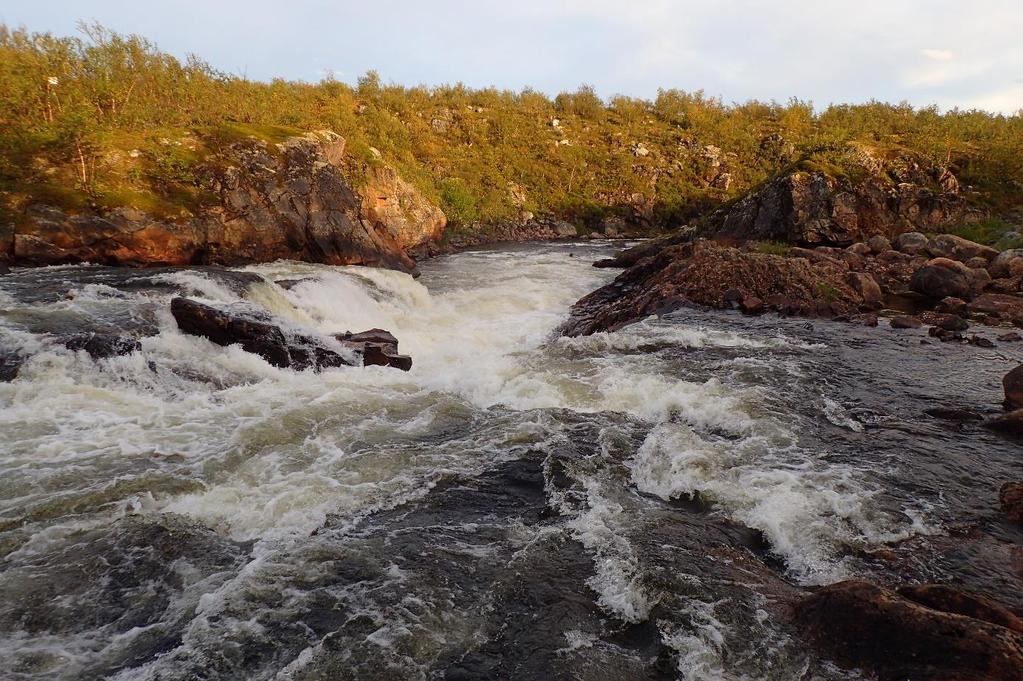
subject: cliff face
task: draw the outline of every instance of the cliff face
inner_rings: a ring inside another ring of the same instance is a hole
[[[231,145],[229,150],[206,161],[209,189],[218,199],[187,220],[159,220],[141,211],[123,207],[103,215],[92,213],[72,215],[51,206],[31,205],[5,236],[8,260],[16,264],[41,265],[80,262],[125,265],[245,264],[285,258],[339,265],[362,264],[415,272],[415,264],[408,252],[439,237],[446,223],[445,215],[400,178],[394,170],[386,166],[365,168],[345,155],[345,139],[326,131],[290,138],[276,145],[253,139]],[[352,180],[357,169],[367,178],[356,187]]]
[[[916,231],[930,232],[962,218],[965,210],[956,179],[947,169],[929,168],[909,157],[885,158],[866,148],[851,146],[818,168],[811,164],[784,174],[745,194],[733,204],[715,213],[710,221],[710,230],[714,235],[741,239],[774,240],[803,245],[847,245],[879,234],[891,238],[903,232]]]

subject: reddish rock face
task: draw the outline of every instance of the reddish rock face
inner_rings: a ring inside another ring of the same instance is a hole
[[[883,681],[907,679],[926,679],[934,681],[965,681],[969,679],[985,679],[989,681],[1020,681],[1023,677],[1023,638],[1017,616],[991,600],[943,587],[913,587],[898,593],[889,589],[860,581],[847,581],[823,587],[796,607],[796,619],[811,640],[843,666],[869,669]]]
[[[438,238],[446,225],[445,216],[387,166],[362,170],[369,183],[357,188],[351,182],[357,163],[344,155],[344,138],[329,132],[317,132],[272,145],[254,140],[238,143],[210,162],[211,190],[220,200],[192,218],[164,222],[133,209],[119,209],[102,216],[94,214],[70,215],[50,206],[31,206],[12,236],[14,263],[40,265],[89,261],[104,264],[132,266],[210,264],[234,265],[286,258],[339,265],[362,264],[415,272],[415,264],[408,252]]]

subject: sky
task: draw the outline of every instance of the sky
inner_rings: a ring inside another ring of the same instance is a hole
[[[95,20],[118,32],[142,34],[178,57],[193,52],[220,70],[262,81],[275,77],[316,82],[329,73],[350,83],[372,68],[387,82],[427,86],[460,82],[470,86],[520,90],[527,87],[553,94],[590,83],[603,98],[621,94],[653,99],[660,87],[699,90],[727,101],[801,99],[822,106],[876,100],[1013,113],[1023,108],[1023,0],[765,0],[675,0],[465,0],[177,0],[0,0],[0,23],[64,35],[75,34],[77,20]]]

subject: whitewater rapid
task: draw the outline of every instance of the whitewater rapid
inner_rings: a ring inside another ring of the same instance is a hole
[[[427,678],[451,648],[476,641],[484,606],[460,603],[483,584],[441,597],[385,549],[407,519],[425,513],[454,481],[487,480],[492,471],[540,456],[543,503],[558,520],[535,526],[516,519],[502,521],[501,539],[444,548],[481,565],[511,560],[554,538],[580,547],[578,581],[603,617],[630,627],[651,623],[658,645],[674,651],[671,675],[686,679],[785,677],[808,664],[753,585],[727,597],[671,562],[691,549],[696,559],[732,562],[680,534],[674,551],[644,543],[684,503],[708,504],[713,522],[737,533],[753,531],[752,545],[777,566],[780,586],[828,583],[856,573],[855,556],[910,538],[942,532],[938,500],[882,492],[878,460],[858,461],[805,434],[823,428],[855,440],[871,420],[811,372],[815,358],[832,351],[826,338],[801,338],[786,329],[717,326],[711,318],[648,320],[615,333],[568,339],[555,332],[573,302],[614,275],[590,264],[609,250],[607,243],[575,243],[468,252],[426,262],[420,279],[387,270],[280,262],[242,269],[260,279],[243,287],[201,268],[144,273],[83,266],[18,271],[0,280],[0,347],[26,356],[15,381],[0,384],[0,596],[0,664],[20,678],[187,679],[200,668],[211,678]],[[224,348],[179,332],[167,308],[171,296],[184,294],[209,303],[258,305],[291,326],[326,333],[385,328],[415,362],[409,373],[379,367],[298,372],[274,367],[237,347]],[[371,589],[331,587],[328,606],[310,595],[324,551],[356,551],[383,562]],[[62,347],[57,330],[113,329],[141,334],[141,352],[98,360]],[[210,559],[174,553],[148,577],[138,577],[137,554],[151,550],[154,523]],[[612,654],[599,631],[558,631],[552,660]],[[352,613],[330,636],[314,622],[346,607],[373,622],[363,634],[350,633]],[[482,519],[468,512],[456,532],[478,532]],[[105,574],[100,565],[116,563],[125,574]],[[138,622],[122,612],[145,604]],[[302,621],[302,632],[280,633]]]

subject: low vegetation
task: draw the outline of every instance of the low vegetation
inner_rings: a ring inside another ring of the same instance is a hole
[[[5,210],[16,212],[33,201],[50,202],[72,210],[130,205],[165,216],[187,214],[211,199],[203,185],[202,161],[221,146],[250,136],[273,142],[302,131],[330,128],[347,138],[349,152],[366,163],[387,162],[444,209],[458,230],[527,213],[556,215],[589,224],[615,214],[669,227],[684,222],[795,163],[826,164],[824,151],[856,142],[887,153],[908,152],[953,171],[981,207],[996,216],[1015,207],[1023,190],[1023,116],[875,103],[833,106],[818,112],[806,101],[726,103],[697,91],[662,90],[653,102],[620,96],[603,102],[589,86],[551,98],[534,91],[471,90],[459,84],[432,88],[385,84],[372,72],[351,85],[329,78],[315,84],[281,80],[258,82],[220,72],[194,56],[180,61],[141,37],[116,34],[98,25],[82,25],[81,37],[63,37],[0,26],[0,190]]]

